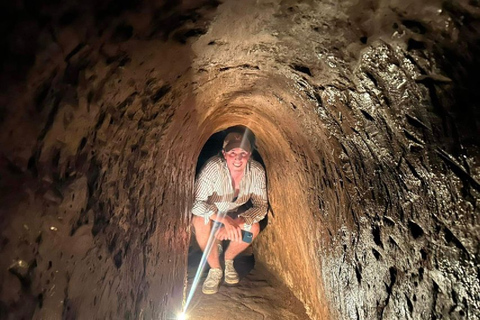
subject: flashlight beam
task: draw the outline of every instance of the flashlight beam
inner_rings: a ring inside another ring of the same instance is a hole
[[[185,312],[183,312],[177,315],[177,320],[185,320],[187,319],[186,316]]]
[[[182,314],[185,315],[187,309],[192,299],[197,286],[204,269],[208,257],[210,253],[215,242],[215,235],[217,231],[220,227],[222,223],[214,222],[212,225],[212,227],[207,244],[203,253],[201,260],[197,269],[196,274],[192,283]],[[220,212],[216,215],[222,219],[226,216],[226,212]]]

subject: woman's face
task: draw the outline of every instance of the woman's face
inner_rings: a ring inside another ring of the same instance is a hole
[[[245,149],[239,148],[235,148],[228,151],[229,152],[222,151],[224,157],[227,163],[227,166],[229,170],[232,175],[236,173],[243,173],[249,159],[250,159],[251,153],[244,150]]]

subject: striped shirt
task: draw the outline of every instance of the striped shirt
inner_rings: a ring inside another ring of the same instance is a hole
[[[210,216],[219,212],[224,213],[235,210],[250,200],[253,206],[238,216],[245,218],[245,225],[251,225],[263,219],[267,213],[268,205],[266,187],[265,171],[261,164],[251,159],[246,166],[244,175],[240,183],[238,197],[234,199],[235,191],[232,185],[232,179],[224,157],[216,156],[209,159],[200,171],[195,182],[195,198],[192,210],[193,215],[204,216],[206,225],[209,221]]]

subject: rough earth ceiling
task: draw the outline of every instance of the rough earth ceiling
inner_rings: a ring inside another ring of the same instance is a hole
[[[311,319],[477,319],[480,312],[479,255],[479,93],[475,80],[479,72],[480,5],[478,1],[274,1],[270,0],[214,1],[20,1],[2,3],[2,62],[0,106],[0,255],[0,318],[129,319],[165,319],[182,305],[190,231],[189,216],[196,162],[203,145],[214,132],[239,124],[249,126],[257,136],[258,150],[266,165],[271,208],[269,224],[254,246],[256,257],[281,279],[304,304]]]

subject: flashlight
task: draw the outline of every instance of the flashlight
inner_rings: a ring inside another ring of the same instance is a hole
[[[182,312],[177,315],[177,320],[186,320],[187,318],[185,312]]]

